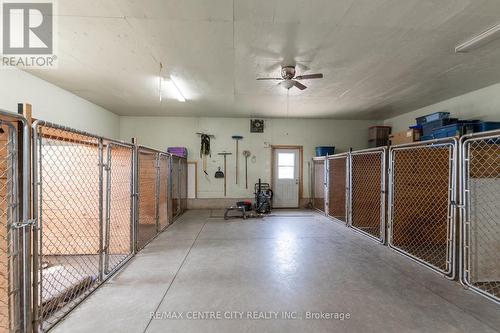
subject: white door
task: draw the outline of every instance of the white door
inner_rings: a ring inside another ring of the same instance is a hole
[[[280,208],[295,208],[299,207],[299,172],[300,168],[299,163],[299,156],[300,152],[299,149],[274,149],[274,156],[273,191],[274,195],[273,200],[273,207]]]

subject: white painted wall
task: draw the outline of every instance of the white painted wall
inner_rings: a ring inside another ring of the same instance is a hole
[[[408,128],[408,126],[415,124],[415,118],[421,116],[432,113],[441,111],[450,112],[452,117],[464,119],[475,119],[489,121],[500,121],[500,84],[496,84],[491,86],[462,95],[417,110],[395,117],[384,120],[385,124],[393,127],[393,132],[399,132]]]
[[[17,104],[27,102],[33,105],[33,118],[41,119],[96,134],[114,138],[119,137],[119,116],[110,112],[105,109],[75,95],[50,83],[21,70],[11,68],[0,70],[0,108],[8,111],[17,112]]]
[[[374,124],[373,121],[314,119],[316,120],[288,119],[274,119],[266,120],[264,134],[250,133],[250,123],[248,118],[199,118],[177,117],[120,117],[120,138],[127,141],[132,137],[137,137],[139,143],[159,149],[166,150],[168,146],[184,146],[188,148],[188,161],[198,161],[198,198],[223,198],[223,180],[213,178],[218,166],[223,166],[223,158],[216,153],[226,150],[235,153],[235,141],[230,138],[234,135],[241,135],[245,137],[240,142],[240,183],[235,185],[235,156],[228,156],[228,189],[227,198],[245,198],[253,196],[253,185],[261,177],[264,182],[269,182],[271,171],[271,150],[268,145],[302,145],[304,149],[304,197],[309,197],[308,163],[314,154],[314,147],[322,145],[331,145],[336,146],[339,152],[347,151],[351,147],[358,149],[366,148],[368,140],[368,127]],[[194,133],[200,131],[213,134],[217,137],[212,142],[212,157],[208,159],[208,177],[201,172],[200,145],[200,137]],[[242,154],[242,150],[250,150],[255,157],[255,162],[251,162],[249,157],[249,190],[244,189],[244,158]]]

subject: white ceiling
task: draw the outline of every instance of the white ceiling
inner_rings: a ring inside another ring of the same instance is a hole
[[[302,81],[310,88],[304,91],[291,89],[289,116],[354,119],[383,119],[496,83],[500,81],[500,40],[468,54],[454,54],[456,44],[500,22],[500,0],[197,0],[58,0],[57,35],[56,40],[59,65],[56,70],[30,71],[42,78],[121,115],[238,116],[286,117],[286,91],[271,81],[255,81],[258,76],[279,76],[279,65],[296,62],[303,65],[298,74],[321,72],[326,76],[323,80]],[[180,103],[173,99],[164,99],[161,103],[158,94],[159,62],[164,64],[163,76],[175,75],[189,102]]]

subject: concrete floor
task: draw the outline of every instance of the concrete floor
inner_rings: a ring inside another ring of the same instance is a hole
[[[325,332],[339,331],[354,332],[497,332],[500,327],[500,307],[491,302],[432,272],[342,225],[312,212],[275,212],[276,216],[269,217],[262,220],[235,220],[225,221],[209,211],[189,211],[128,263],[125,268],[92,295],[54,329],[53,333],[80,332],[138,332]],[[237,311],[243,311],[242,320],[233,319],[189,320],[185,316],[204,311],[222,311],[218,315],[225,316]],[[304,319],[308,312],[350,313],[350,320],[316,319]],[[277,312],[285,311],[299,319],[284,319],[282,313],[276,314],[258,313],[250,315],[246,311]],[[175,311],[182,314],[183,319],[165,319]],[[156,319],[151,319],[151,312],[159,312]],[[266,315],[274,319],[254,318]]]

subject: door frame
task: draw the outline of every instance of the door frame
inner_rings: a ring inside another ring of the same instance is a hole
[[[288,207],[295,209],[301,207],[301,201],[303,198],[303,146],[299,145],[271,145],[271,175],[270,180],[272,188],[274,187],[275,159],[275,150],[278,149],[283,150],[281,149],[299,150],[299,176],[298,207]],[[278,209],[286,209],[287,207],[281,207]]]

